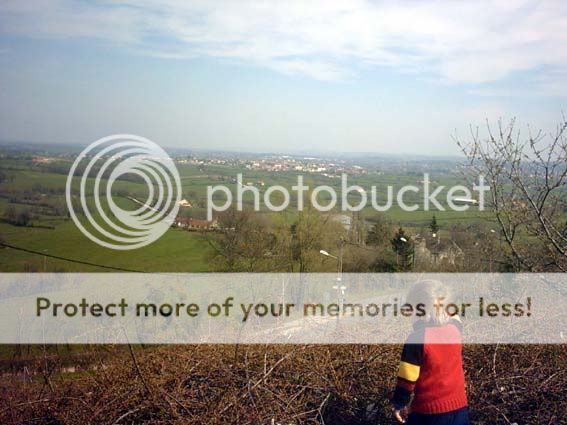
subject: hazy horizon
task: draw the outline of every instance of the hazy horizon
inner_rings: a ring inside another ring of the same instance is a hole
[[[399,158],[406,157],[410,159],[454,160],[456,161],[466,159],[462,153],[450,154],[419,154],[408,152],[400,152],[398,153],[378,151],[372,152],[318,150],[265,150],[260,149],[254,150],[250,150],[234,148],[199,148],[188,146],[169,146],[165,143],[160,146],[169,153],[175,153],[176,155],[197,154],[223,154],[234,155],[267,156],[271,155],[280,156],[305,157],[312,156],[315,158],[328,159],[341,159],[336,156],[344,156],[345,159],[351,160],[364,157],[381,159],[388,158]],[[30,150],[36,150],[43,149],[50,154],[55,154],[55,150],[69,149],[78,152],[88,146],[90,141],[82,143],[70,142],[66,143],[62,142],[40,141],[10,140],[4,140],[0,139],[0,147],[16,147],[18,151],[27,148]]]
[[[282,153],[303,152],[402,154],[434,156],[459,156],[459,151],[452,138],[455,133],[466,140],[470,125],[483,127],[486,121],[517,119],[518,127],[554,131],[567,101],[567,32],[567,2],[534,3],[525,1],[460,3],[447,1],[414,2],[367,1],[265,2],[198,1],[98,1],[44,0],[21,3],[13,1],[0,3],[0,139],[6,140],[85,145],[104,136],[117,133],[131,133],[149,138],[165,147],[219,151]]]

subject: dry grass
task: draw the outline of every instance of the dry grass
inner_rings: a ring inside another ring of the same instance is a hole
[[[57,365],[53,359],[43,365],[43,372],[30,384],[2,378],[0,398],[0,424],[176,423],[183,424],[364,424],[367,405],[377,402],[377,419],[372,423],[391,424],[387,396],[394,383],[400,347],[347,345],[329,346],[169,346],[119,351],[112,361],[104,360],[106,366],[71,376],[51,373]],[[467,346],[465,350],[465,363],[473,424],[553,424],[566,423],[567,401],[567,354],[564,346]]]

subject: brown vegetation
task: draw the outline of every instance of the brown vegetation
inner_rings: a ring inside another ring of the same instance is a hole
[[[394,383],[400,347],[348,345],[330,346],[257,346],[171,346],[119,351],[111,361],[103,360],[105,367],[86,369],[78,374],[42,374],[31,383],[11,382],[5,377],[1,383],[0,424],[37,423],[67,424],[114,423],[247,424],[339,424],[392,424],[387,397]],[[563,395],[567,384],[567,353],[563,346],[467,346],[464,353],[472,418],[474,424],[547,424],[566,423],[567,401]],[[368,407],[374,403],[376,408],[374,421],[368,421]]]

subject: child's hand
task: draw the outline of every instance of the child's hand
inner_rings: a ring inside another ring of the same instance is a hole
[[[402,415],[402,410],[404,409],[397,409],[393,408],[393,415],[397,422],[401,424],[405,424],[405,420]]]

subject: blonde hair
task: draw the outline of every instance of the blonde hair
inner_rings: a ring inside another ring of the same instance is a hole
[[[426,316],[422,318],[439,325],[445,324],[449,321],[450,317],[446,312],[445,308],[440,308],[441,303],[446,306],[449,302],[450,294],[449,290],[445,284],[439,281],[433,279],[420,281],[414,285],[412,289],[409,292],[406,301],[415,307],[418,304],[424,304],[426,311]]]

